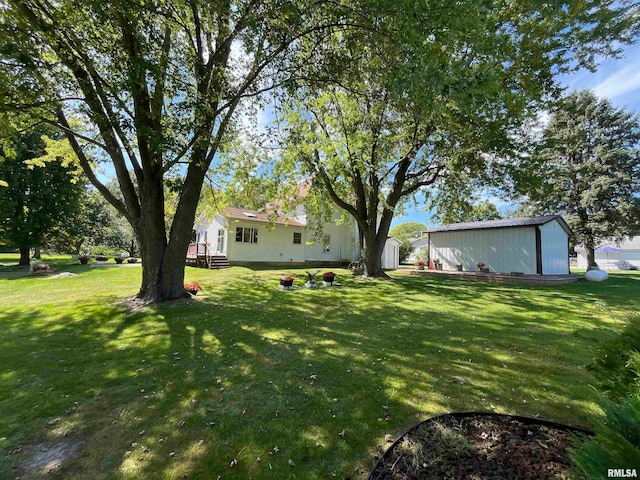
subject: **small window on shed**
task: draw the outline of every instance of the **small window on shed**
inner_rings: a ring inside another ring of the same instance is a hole
[[[294,232],[293,235],[293,244],[301,244],[301,239],[302,237],[300,232]]]

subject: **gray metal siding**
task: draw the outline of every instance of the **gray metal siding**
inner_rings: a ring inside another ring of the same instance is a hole
[[[557,221],[553,221],[539,227],[541,232],[542,258],[542,274],[546,275],[553,274],[569,274],[569,266],[568,235]]]
[[[430,234],[431,241],[430,256],[431,260],[439,259],[443,264],[443,270],[456,270],[456,265],[462,264],[464,271],[477,271],[476,263],[482,262],[493,271],[506,273],[514,271],[530,274],[536,274],[535,227],[520,227],[518,228],[504,228],[498,229],[437,232]]]

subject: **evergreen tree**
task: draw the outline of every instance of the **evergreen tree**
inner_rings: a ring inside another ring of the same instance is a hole
[[[617,109],[607,99],[600,99],[589,91],[571,94],[558,105],[544,131],[543,138],[526,170],[530,173],[521,177],[528,180],[519,184],[519,191],[525,195],[530,212],[562,214],[573,231],[575,244],[583,244],[587,250],[589,268],[596,266],[594,250],[603,240],[609,238],[620,239],[632,234],[638,228],[640,199],[640,122],[637,116],[623,109]],[[532,177],[531,172],[538,172],[537,178]]]

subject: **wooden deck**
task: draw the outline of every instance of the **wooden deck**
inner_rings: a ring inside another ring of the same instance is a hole
[[[443,270],[412,270],[408,273],[412,275],[420,275],[437,277],[452,278],[466,280],[505,284],[532,285],[544,286],[557,285],[565,285],[574,283],[583,277],[575,274],[561,275],[540,275],[534,274],[516,275],[509,273],[495,273],[447,271]]]
[[[186,264],[190,266],[213,269],[229,268],[229,262],[226,256],[213,254],[209,249],[207,245],[203,243],[193,243],[189,245],[186,258]]]

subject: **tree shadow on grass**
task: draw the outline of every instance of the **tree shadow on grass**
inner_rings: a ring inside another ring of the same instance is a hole
[[[611,302],[605,293],[581,288],[563,291],[572,298],[556,298],[556,292],[406,279],[389,282],[365,282],[345,277],[345,287],[287,292],[277,291],[273,272],[254,272],[211,285],[197,302],[177,303],[128,315],[119,307],[91,304],[72,315],[51,307],[0,313],[0,359],[7,368],[3,376],[0,410],[6,412],[0,437],[6,437],[0,448],[14,453],[0,460],[0,475],[14,475],[40,445],[78,439],[82,444],[78,454],[52,474],[54,478],[217,478],[316,478],[362,476],[370,468],[386,434],[398,435],[407,427],[427,417],[454,410],[490,410],[543,417],[562,422],[586,425],[593,414],[590,374],[582,368],[590,358],[590,347],[604,336],[596,329],[608,327],[599,310],[579,317],[580,305],[572,305],[589,294]],[[39,478],[39,472],[28,472],[23,478]]]

